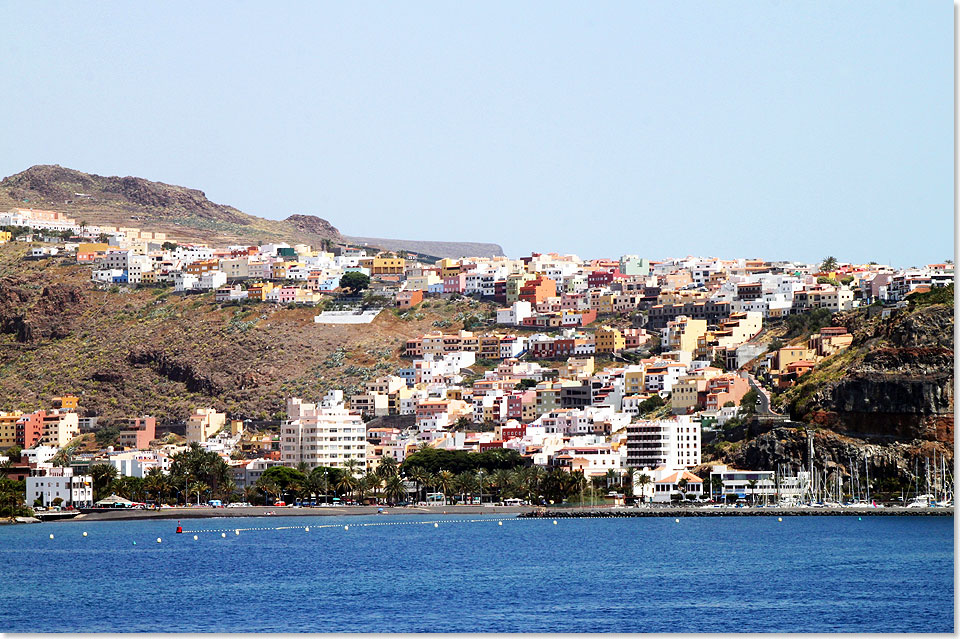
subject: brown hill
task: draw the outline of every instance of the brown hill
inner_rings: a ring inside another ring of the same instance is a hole
[[[140,227],[145,230],[165,232],[174,241],[199,241],[218,244],[280,241],[299,242],[320,245],[323,240],[341,241],[340,232],[325,220],[311,216],[295,216],[285,221],[270,220],[247,214],[233,207],[212,202],[199,190],[134,177],[102,176],[85,173],[55,165],[37,165],[0,181],[0,207],[48,208],[64,212],[91,224]],[[309,224],[297,223],[304,218],[315,220]]]
[[[142,289],[131,292],[102,290],[89,281],[89,268],[71,263],[66,257],[42,261],[23,261],[28,247],[20,243],[0,244],[0,410],[31,410],[50,405],[51,398],[65,393],[78,394],[87,413],[103,415],[105,422],[145,413],[155,415],[160,422],[184,420],[194,407],[213,406],[238,418],[267,419],[283,409],[285,397],[296,396],[315,402],[330,388],[344,388],[348,393],[359,390],[365,381],[394,372],[409,361],[399,357],[406,340],[440,326],[460,329],[464,315],[489,313],[489,306],[472,300],[444,303],[435,301],[418,312],[400,313],[386,309],[369,325],[321,325],[313,322],[318,309],[285,307],[262,303],[220,305],[211,294],[182,296],[165,289]]]

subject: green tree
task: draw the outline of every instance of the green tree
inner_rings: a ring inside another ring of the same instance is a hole
[[[356,294],[368,288],[370,284],[370,277],[363,273],[352,271],[344,274],[341,278],[339,283],[340,289],[349,290],[352,294]]]
[[[89,471],[93,481],[94,502],[107,496],[111,485],[118,475],[117,467],[109,464],[95,464],[90,467]]]
[[[306,475],[301,471],[297,469],[278,465],[266,469],[261,475],[257,483],[274,483],[279,487],[281,491],[286,491],[291,484],[295,484],[302,485],[306,483]]]
[[[429,479],[430,473],[427,469],[422,466],[414,466],[404,472],[404,475],[415,482],[417,491],[417,501],[424,501],[421,498],[421,491],[423,487]]]
[[[641,499],[645,500],[645,492],[646,486],[653,482],[652,478],[648,475],[641,473],[637,478],[636,482],[640,487]]]
[[[384,495],[389,504],[395,504],[403,499],[406,495],[406,488],[403,481],[399,476],[394,474],[387,479],[384,488]]]
[[[380,478],[385,479],[385,480],[397,475],[399,468],[399,464],[395,458],[391,456],[382,456],[375,471]]]
[[[757,390],[752,388],[742,396],[739,406],[741,412],[746,414],[751,415],[756,413],[757,403],[759,396]]]
[[[145,476],[144,487],[147,492],[152,494],[157,503],[161,503],[164,493],[168,492],[169,486],[167,478],[159,467],[154,467],[149,470]]]
[[[455,475],[450,471],[444,470],[437,474],[437,484],[444,496],[444,504],[447,504],[447,496],[454,484]]]
[[[820,265],[820,272],[830,272],[834,271],[838,267],[838,263],[837,259],[833,256],[827,256]]]

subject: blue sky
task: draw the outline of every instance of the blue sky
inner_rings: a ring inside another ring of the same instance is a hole
[[[410,239],[496,241],[512,256],[553,250],[595,257],[635,253],[654,258],[692,254],[816,260],[832,253],[842,260],[891,262],[905,267],[953,256],[953,6],[951,2],[767,2],[743,3],[687,2],[281,3],[7,3],[0,57],[3,85],[0,173],[7,176],[34,164],[54,164],[105,175],[131,175],[198,188],[212,199],[271,219],[299,213],[323,216],[347,234]]]

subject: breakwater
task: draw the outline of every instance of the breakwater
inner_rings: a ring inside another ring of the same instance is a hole
[[[955,508],[908,508],[904,507],[860,508],[852,507],[832,508],[828,507],[786,508],[688,508],[651,507],[647,508],[633,508],[570,510],[539,510],[517,514],[521,518],[585,518],[646,517],[728,517],[773,516],[777,517],[794,516],[953,516]]]

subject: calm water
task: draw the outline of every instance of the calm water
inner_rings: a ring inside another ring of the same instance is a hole
[[[229,529],[226,540],[216,533],[174,535],[175,521],[72,522],[0,527],[0,631],[171,632],[389,632],[765,632],[770,631],[953,632],[953,521],[948,517],[794,517],[778,522],[772,517],[686,518],[677,523],[667,518],[559,520],[517,520],[419,525],[358,526],[362,523],[441,521],[459,518],[390,515],[346,518],[280,517],[184,521],[184,529]],[[312,529],[247,531],[235,536],[233,528],[308,524]]]

